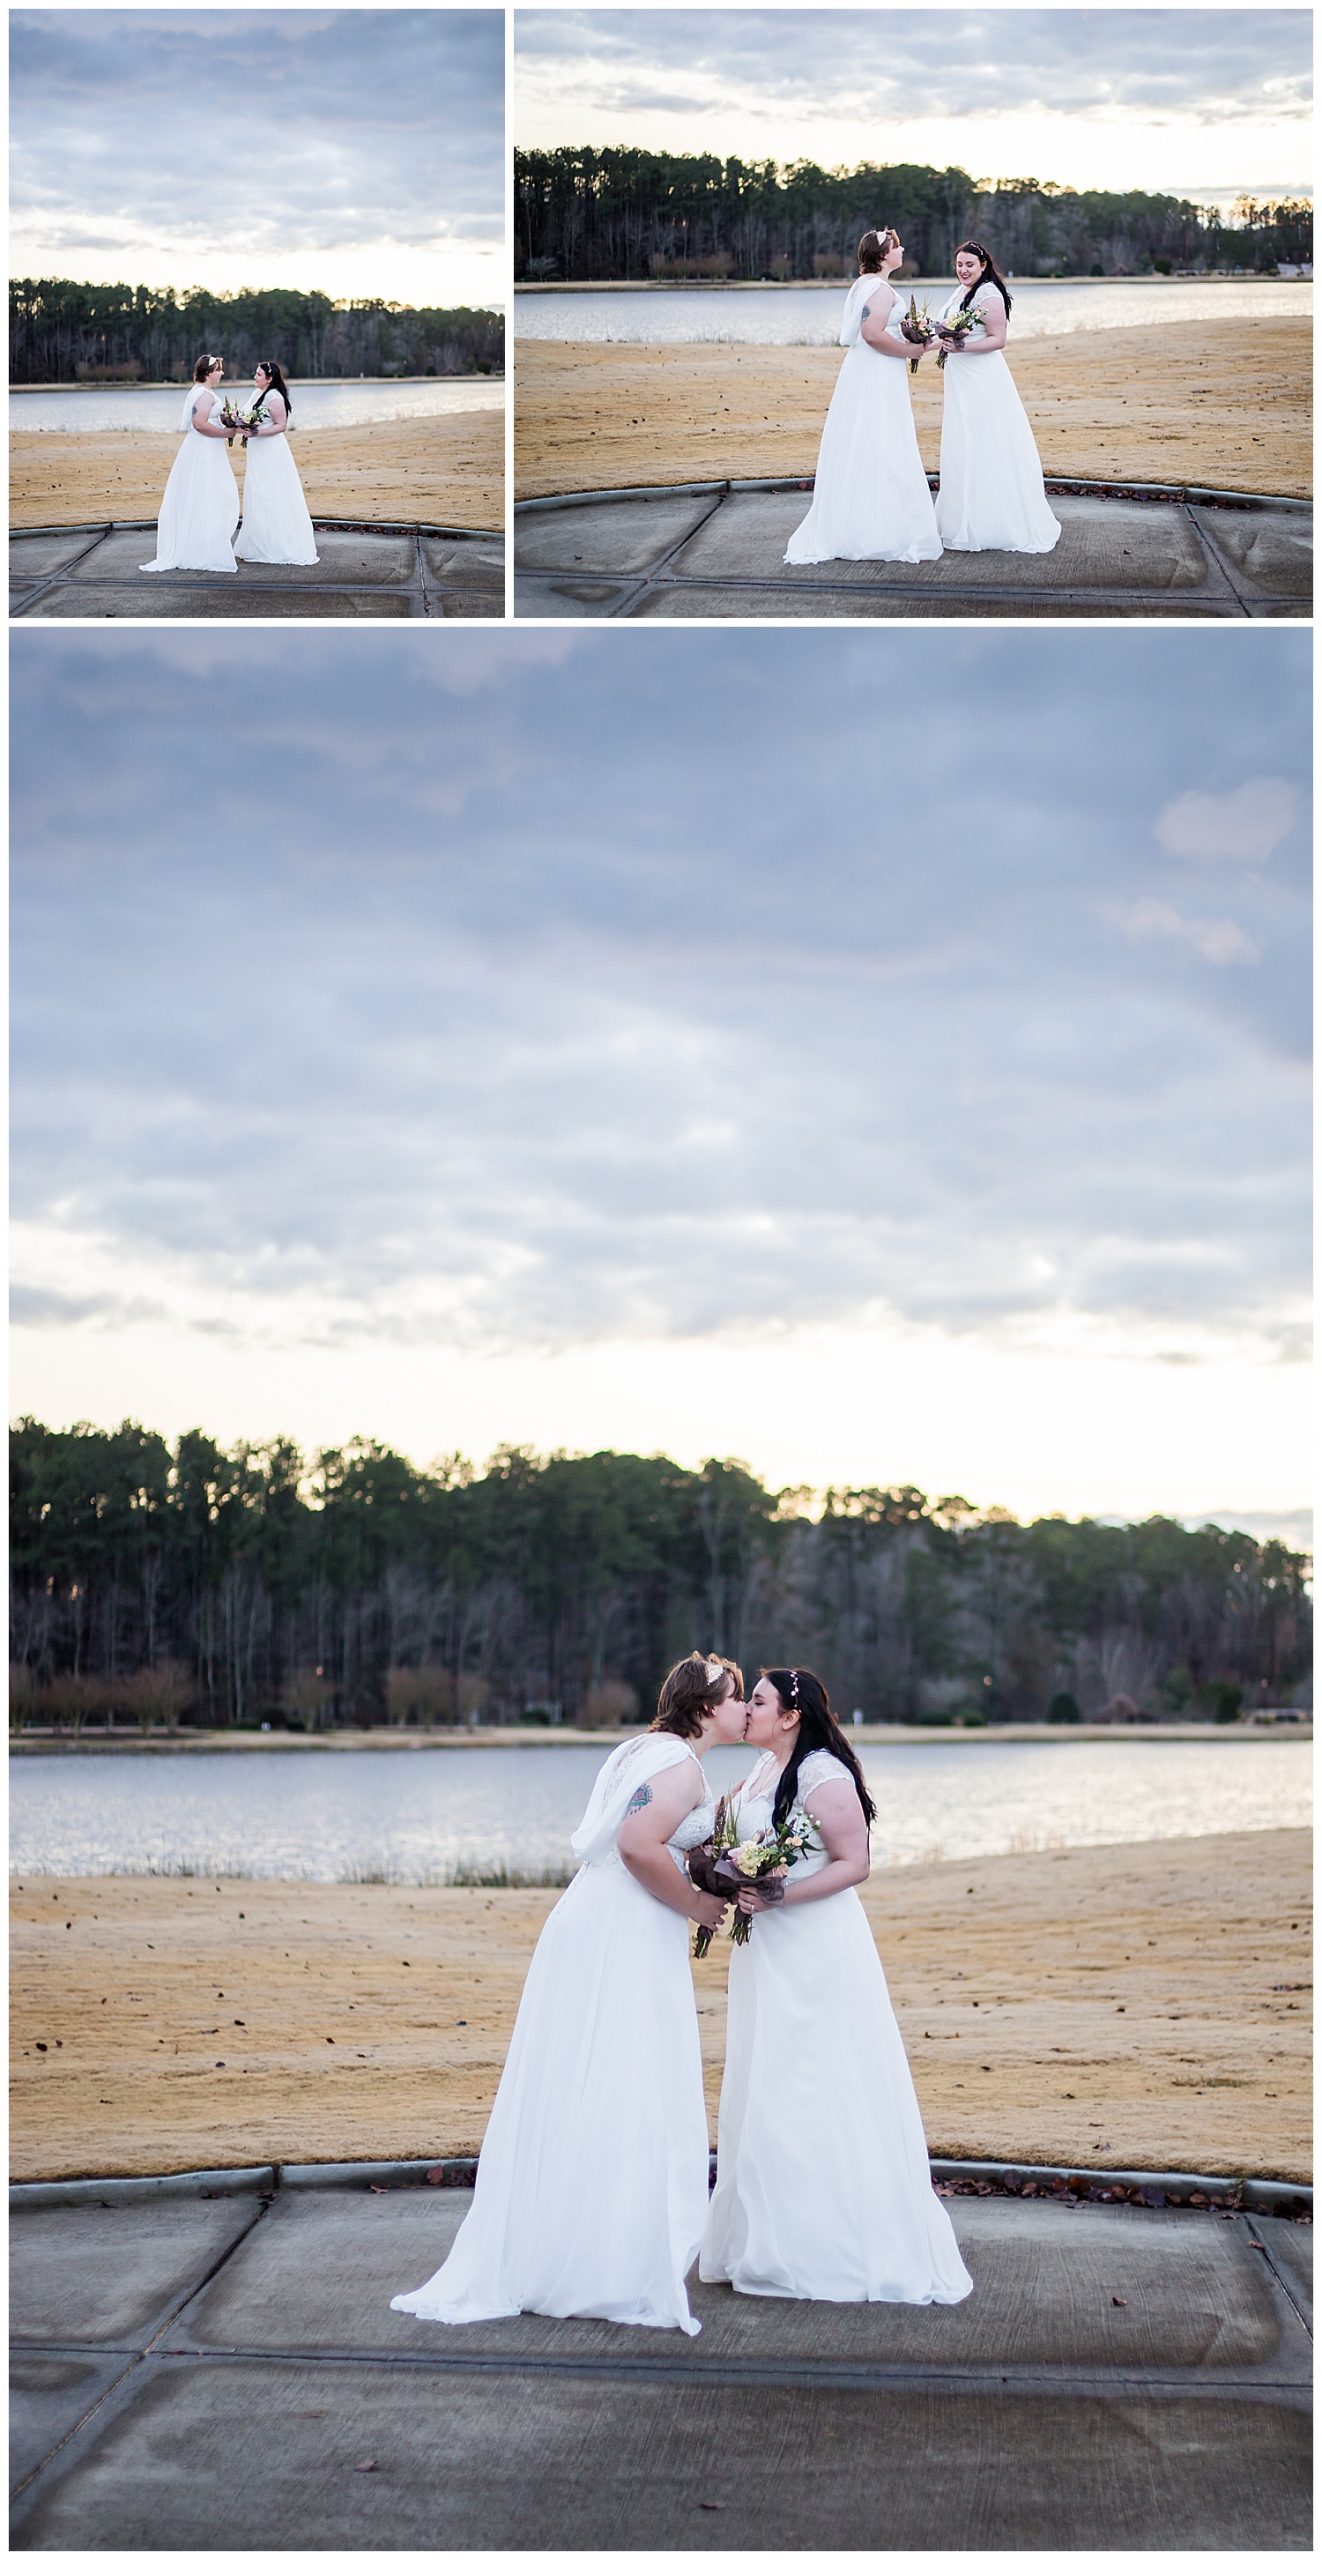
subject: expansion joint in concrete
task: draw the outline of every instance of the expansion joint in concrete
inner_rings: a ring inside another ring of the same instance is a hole
[[[1143,484],[1051,484],[1062,537],[1047,554],[948,552],[928,564],[869,560],[787,564],[785,546],[803,512],[810,483],[787,479],[685,483],[522,500],[515,505],[516,616],[540,618],[728,620],[732,619],[1079,618],[1306,618],[1311,606],[1311,509],[1307,502]]]
[[[320,556],[315,564],[239,564],[234,574],[179,570],[144,580],[157,541],[154,523],[127,523],[13,530],[10,537],[11,617],[82,620],[362,618],[500,618],[504,612],[505,566],[501,534],[418,521],[376,523],[313,518]]]
[[[204,2267],[183,2297],[176,2300],[149,2339],[126,2352],[126,2361],[41,2460],[11,2482],[10,2497],[15,2498],[105,2410],[107,2402],[124,2389],[147,2363],[172,2352],[159,2344],[257,2229],[274,2196],[258,2197],[253,2219]],[[11,2335],[11,2351],[52,2362],[82,2355],[97,2359],[115,2351],[101,2342],[28,2342]]]
[[[1231,564],[1222,554],[1196,506],[1185,502],[1183,512],[1206,558],[1212,583],[1227,596],[1243,618],[1253,618],[1254,602],[1234,574]]]

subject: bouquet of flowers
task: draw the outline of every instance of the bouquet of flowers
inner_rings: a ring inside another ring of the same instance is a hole
[[[222,425],[231,431],[228,441],[232,442],[234,433],[242,429],[251,430],[257,426],[260,415],[260,405],[245,411],[236,409],[228,398],[222,403],[220,416]]]
[[[927,302],[919,308],[915,296],[911,294],[907,311],[900,323],[900,334],[908,342],[921,348],[931,343],[934,333]],[[909,369],[912,375],[918,371],[919,358],[915,356],[909,361]]]
[[[746,1841],[740,1843],[730,1807],[723,1800],[710,1846],[716,1851],[714,1873],[731,1884],[734,1896],[743,1884],[780,1879],[814,1842],[814,1828],[805,1815],[795,1812]],[[732,1944],[745,1944],[751,1932],[753,1915],[736,1909],[732,1927]],[[701,1927],[696,1934],[694,1954],[704,1956],[715,1932]]]
[[[973,308],[958,310],[950,320],[943,320],[937,323],[936,334],[942,342],[937,359],[938,369],[944,369],[952,345],[957,345],[980,324],[980,316]]]
[[[722,1796],[717,1806],[714,1827],[710,1840],[705,1845],[708,1859],[716,1861],[717,1871],[728,1877],[733,1871],[728,1864],[729,1856],[739,1845],[736,1823],[729,1796]],[[705,1957],[716,1933],[714,1928],[702,1924],[696,1931],[693,1952],[696,1957]]]

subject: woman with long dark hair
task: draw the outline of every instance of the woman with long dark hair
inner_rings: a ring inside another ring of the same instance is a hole
[[[254,373],[256,423],[244,430],[245,466],[242,525],[234,547],[237,558],[269,564],[310,565],[318,561],[315,537],[298,470],[287,440],[293,403],[281,367],[273,360],[260,360]]]
[[[899,334],[905,303],[890,279],[902,263],[905,251],[895,229],[866,231],[857,249],[860,272],[846,299],[838,337],[847,350],[836,381],[820,441],[811,509],[789,539],[785,562],[800,565],[839,559],[880,559],[913,563],[938,558],[941,549],[929,487],[919,452],[908,388],[908,362],[925,351]]]
[[[859,1764],[832,1711],[825,1685],[810,1669],[764,1669],[749,1702],[747,1738],[763,1755],[730,1800],[740,1839],[752,1839],[796,1812],[806,1820],[811,1844],[780,1884],[740,1889],[739,1905],[753,1916],[747,1943],[731,1952],[726,2061],[720,2101],[717,2180],[700,2257],[700,2276],[747,2293],[823,2300],[953,2304],[972,2290],[948,2216],[934,2193],[919,2107],[871,1930],[855,1889],[869,1870],[869,1829],[876,1812]],[[692,1871],[705,1872],[700,1850]]]
[[[208,352],[197,359],[180,420],[182,441],[165,484],[158,520],[156,557],[140,566],[149,573],[186,569],[233,574],[236,564],[232,541],[239,514],[237,485],[227,452],[227,429],[221,424],[223,360]]]
[[[1060,539],[1061,527],[1046,501],[1042,468],[1032,430],[1004,355],[1012,297],[989,249],[979,241],[962,242],[955,257],[956,286],[936,321],[946,359],[937,522],[946,550],[1048,553]]]
[[[572,1845],[582,1864],[543,1928],[525,1982],[507,2058],[482,2144],[474,2198],[445,2262],[421,2288],[394,2296],[390,2307],[421,2319],[456,2324],[535,2312],[697,2332],[684,2281],[700,2245],[707,2207],[708,2134],[696,2009],[688,1959],[690,1927],[719,1924],[725,1904],[689,1879],[685,1853],[713,1830],[714,1807],[701,1762],[710,1745],[744,1740],[743,1682],[736,1665],[694,1652],[667,1674],[653,1725],[613,1750],[600,1771]]]

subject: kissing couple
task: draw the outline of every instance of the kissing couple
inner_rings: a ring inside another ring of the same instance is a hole
[[[390,2307],[451,2325],[537,2312],[699,2333],[685,2286],[695,2259],[702,2279],[749,2294],[836,2301],[953,2305],[972,2290],[949,2219],[934,2192],[917,2098],[858,1886],[867,1876],[874,1804],[821,1681],[809,1668],[764,1669],[747,1701],[738,1664],[694,1651],[666,1675],[653,1724],[607,1757],[571,1845],[582,1864],[545,1924],[531,1962],[481,2153],[473,2202],[439,2271]],[[730,1955],[728,2028],[715,2187],[709,2202],[709,2143],[688,1930],[717,1931],[733,1901],[743,1919]],[[702,1766],[712,1745],[751,1745],[757,1758],[718,1809]]]
[[[224,362],[217,354],[199,356],[180,422],[183,440],[168,477],[159,513],[156,558],[142,565],[146,572],[187,569],[233,574],[240,559],[271,564],[312,565],[318,558],[313,528],[288,439],[293,402],[282,369],[275,360],[259,360],[253,375],[254,399],[240,412],[221,399]],[[239,439],[245,451],[241,528],[238,486],[226,448]]]

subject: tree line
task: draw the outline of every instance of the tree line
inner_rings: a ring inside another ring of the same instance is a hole
[[[200,353],[220,352],[230,374],[250,373],[258,360],[274,358],[289,377],[436,376],[503,373],[503,315],[485,309],[416,309],[380,300],[337,302],[322,294],[279,289],[220,294],[199,287],[180,292],[141,285],[87,285],[64,279],[21,279],[10,286],[10,380],[17,384],[138,381],[187,383]]]
[[[11,1435],[12,1708],[18,1723],[352,1724],[646,1719],[667,1664],[696,1642],[744,1662],[809,1661],[821,1671],[842,1714],[901,1721],[1001,1720],[1119,1713],[1224,1715],[1289,1700],[1307,1675],[1308,1559],[1280,1542],[1161,1518],[1125,1525],[1050,1517],[1029,1522],[909,1488],[834,1488],[810,1511],[803,1490],[775,1493],[733,1461],[687,1469],[664,1457],[499,1450],[482,1472],[457,1457],[423,1468],[371,1439],[305,1456],[288,1438],[225,1450],[200,1430],[168,1442],[136,1424],[55,1431],[29,1417]]]
[[[699,277],[752,281],[852,276],[858,239],[874,222],[896,226],[907,250],[906,274],[952,274],[955,246],[969,235],[986,239],[1001,266],[1024,276],[1111,276],[1191,269],[1260,272],[1311,259],[1311,203],[1241,201],[1230,215],[1165,193],[1081,191],[1027,177],[979,187],[962,169],[867,164],[849,171],[632,148],[565,148],[515,152],[516,276],[523,280],[599,281]]]

